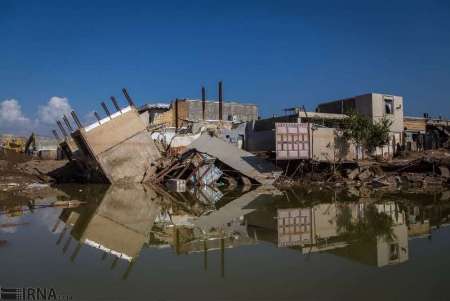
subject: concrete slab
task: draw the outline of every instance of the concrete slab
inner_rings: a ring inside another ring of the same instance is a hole
[[[261,184],[272,184],[276,179],[279,174],[274,165],[270,162],[264,159],[256,157],[256,156],[218,138],[207,135],[202,135],[188,146],[188,149],[195,149],[200,152],[209,154],[229,166]]]

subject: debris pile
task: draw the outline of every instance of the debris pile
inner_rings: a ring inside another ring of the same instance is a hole
[[[216,137],[205,134],[202,135],[188,146],[186,151],[171,161],[158,171],[149,179],[154,183],[168,183],[170,187],[180,191],[186,184],[196,186],[213,186],[217,185],[219,180],[224,180],[220,183],[235,186],[240,183],[244,185],[261,184],[272,184],[280,174],[271,163],[252,154],[242,150]]]

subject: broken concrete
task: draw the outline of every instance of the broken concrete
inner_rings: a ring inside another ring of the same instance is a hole
[[[218,138],[207,135],[203,135],[188,146],[188,149],[194,149],[198,151],[214,157],[237,171],[261,184],[272,184],[281,173],[282,172],[277,171],[274,165],[268,161],[257,157],[254,155],[224,141]]]
[[[125,182],[141,182],[145,174],[153,162],[160,158],[161,156],[154,142],[151,138],[143,121],[134,107],[129,106],[115,113],[108,117],[88,126],[75,131],[72,135],[79,148],[83,150],[86,156],[95,160],[101,172],[110,183]]]

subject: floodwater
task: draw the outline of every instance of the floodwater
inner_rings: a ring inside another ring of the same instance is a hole
[[[249,191],[222,192],[208,189],[179,194],[148,186],[123,187],[109,186],[60,186],[68,198],[89,202],[77,208],[44,207],[50,200],[36,200],[34,206],[2,207],[0,219],[0,287],[5,288],[52,288],[61,300],[210,300],[450,300],[450,206],[449,193],[374,193],[340,192],[312,188],[283,191],[262,187]]]

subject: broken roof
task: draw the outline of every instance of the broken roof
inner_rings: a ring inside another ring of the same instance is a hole
[[[248,177],[262,184],[272,184],[276,178],[276,168],[272,163],[264,159],[258,157],[218,138],[207,135],[202,135],[188,146],[188,149],[195,149],[200,152],[209,154],[217,159]]]

